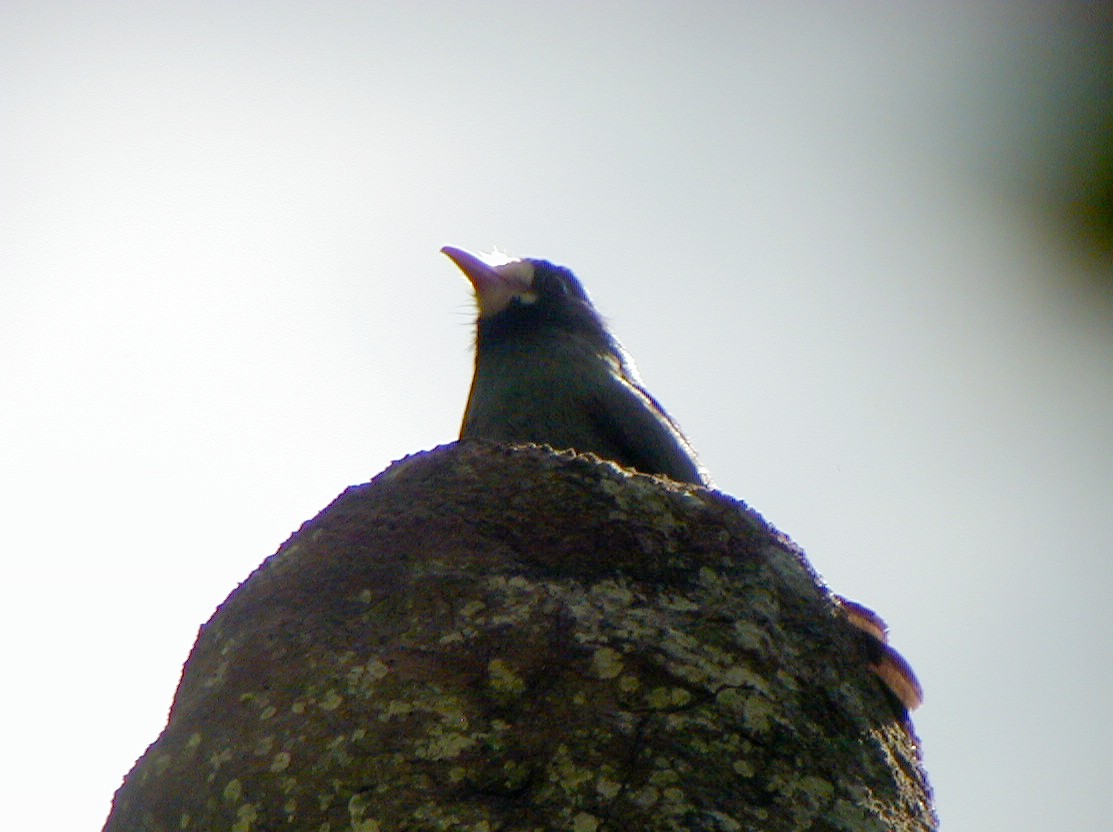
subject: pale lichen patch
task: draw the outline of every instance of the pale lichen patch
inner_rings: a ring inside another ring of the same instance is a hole
[[[550,763],[550,781],[556,783],[565,793],[577,791],[584,785],[594,779],[595,773],[592,769],[578,765],[573,761],[568,745],[560,744],[554,753]]]
[[[237,778],[233,778],[227,782],[222,791],[222,796],[225,801],[232,803],[239,803],[243,795],[243,789],[241,781]]]
[[[742,602],[746,605],[747,617],[753,620],[763,620],[775,621],[779,613],[779,605],[777,599],[771,591],[761,586],[751,584],[741,588]]]
[[[348,803],[348,808],[351,825],[351,832],[380,832],[381,826],[377,819],[365,817],[367,811],[372,805],[372,798],[365,792],[359,792],[351,797]]]
[[[776,679],[785,689],[795,692],[802,690],[796,677],[784,670],[779,670],[776,674]]]
[[[606,774],[600,774],[596,782],[596,791],[604,798],[610,800],[615,798],[620,792],[622,788],[622,784],[609,778]]]
[[[276,773],[284,771],[289,767],[292,757],[289,752],[283,751],[274,755],[270,765],[270,771]]]
[[[629,797],[630,801],[643,809],[648,809],[657,804],[660,798],[660,791],[654,786],[648,784],[630,792]]]
[[[345,679],[347,692],[360,696],[368,697],[374,694],[376,684],[384,679],[392,669],[375,657],[369,659],[363,664],[359,664],[349,667]]]
[[[676,806],[680,806],[686,803],[686,797],[685,793],[681,788],[675,787],[662,789],[662,796],[663,800]]]
[[[623,669],[622,655],[615,649],[608,647],[602,647],[595,650],[592,657],[592,670],[599,679],[610,679],[619,675]]]
[[[641,685],[641,681],[638,677],[631,674],[624,674],[618,681],[619,690],[625,693],[632,693],[638,690]]]
[[[372,658],[364,665],[367,678],[378,681],[384,678],[389,674],[390,670],[389,666],[377,658]]]
[[[598,818],[586,812],[580,812],[573,817],[572,822],[572,832],[596,832],[600,826],[600,822]]]
[[[516,695],[520,694],[524,691],[526,686],[524,681],[504,659],[492,659],[488,664],[488,684],[495,691],[503,694]]]
[[[208,762],[215,772],[225,763],[230,762],[233,758],[233,752],[230,747],[226,747],[219,752],[210,755]]]
[[[809,795],[817,804],[830,800],[834,793],[834,785],[827,779],[812,775],[806,775],[797,780],[797,788],[799,792]]]
[[[237,809],[237,820],[231,827],[231,832],[249,832],[258,818],[258,810],[254,804],[249,803],[241,806]]]
[[[735,642],[741,649],[757,653],[764,656],[772,652],[772,640],[767,630],[751,621],[737,620],[732,625],[733,634]]]
[[[770,689],[766,679],[745,665],[735,665],[725,669],[721,677],[721,683],[726,686],[733,687],[746,687],[770,696]]]
[[[684,613],[696,612],[702,608],[702,604],[694,599],[680,594],[661,594],[657,600],[661,608],[670,611]]]
[[[222,661],[218,666],[211,676],[202,683],[205,688],[214,688],[223,685],[226,680],[227,673],[230,663],[227,661]],[[227,652],[229,648],[227,647],[222,651],[222,654]]]
[[[739,775],[746,778],[751,778],[755,776],[756,772],[755,767],[751,761],[744,759],[735,759],[732,764],[733,770]]]
[[[659,757],[655,761],[657,768],[649,777],[649,782],[654,785],[660,787],[666,787],[676,783],[680,778],[678,772],[673,768],[667,759]]]
[[[764,733],[770,730],[774,720],[775,712],[773,704],[766,698],[756,695],[745,696],[742,712],[745,723],[753,732]]]
[[[487,604],[481,600],[477,599],[473,599],[460,608],[460,613],[463,617],[471,619],[487,608]]]
[[[412,703],[399,700],[389,700],[383,707],[379,715],[379,720],[385,722],[398,717],[405,717],[410,715],[414,712],[415,708]]]
[[[768,788],[772,791],[781,792],[783,804],[788,807],[797,829],[803,830],[811,827],[814,821],[832,801],[834,794],[834,786],[826,779],[789,770],[781,769],[771,774],[768,780]]]
[[[865,832],[885,832],[886,825],[868,812],[864,807],[853,801],[838,797],[829,808],[827,814],[836,829],[843,829],[849,832],[857,832],[861,830]]]
[[[716,824],[715,828],[729,832],[740,832],[744,828],[737,820],[722,812],[712,810],[706,812],[707,816],[713,820]]]
[[[656,710],[662,710],[683,707],[693,700],[691,692],[683,688],[659,686],[648,691],[645,698],[648,706]]]
[[[429,737],[423,742],[416,743],[414,747],[414,755],[420,759],[437,760],[455,759],[464,751],[473,747],[477,744],[477,737],[457,732],[443,732],[438,728],[430,732]]]

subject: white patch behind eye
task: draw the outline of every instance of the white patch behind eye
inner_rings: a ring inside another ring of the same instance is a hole
[[[534,271],[534,265],[526,260],[512,260],[494,267],[496,271],[506,279],[508,283],[525,287],[533,285]]]
[[[488,274],[483,280],[472,280],[475,286],[480,309],[480,317],[491,317],[502,311],[515,299],[524,304],[535,304],[538,299],[538,294],[532,290],[535,271],[532,263],[525,260],[509,260],[497,265],[490,263],[490,255],[483,255],[483,260],[495,275]]]

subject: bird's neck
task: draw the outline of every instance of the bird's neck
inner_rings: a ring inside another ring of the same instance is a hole
[[[571,350],[575,352],[589,352],[596,355],[620,357],[621,349],[602,326],[585,326],[583,321],[550,320],[531,314],[532,310],[513,309],[478,321],[476,331],[477,354],[482,355],[488,352],[509,355],[533,354],[552,349]]]

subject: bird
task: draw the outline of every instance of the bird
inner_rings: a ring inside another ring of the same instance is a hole
[[[681,483],[712,488],[712,480],[677,423],[643,385],[633,362],[595,308],[581,282],[570,269],[543,259],[482,256],[451,245],[441,249],[473,285],[477,304],[475,369],[460,432],[460,440],[481,439],[507,443],[532,443],[593,454],[644,474],[663,476]],[[869,666],[905,710],[912,710],[922,703],[924,693],[910,666],[888,642],[888,628],[876,612],[833,592],[837,611],[865,640]]]
[[[475,370],[459,438],[542,444],[594,454],[642,473],[663,476],[682,483],[710,486],[711,482],[692,447],[677,424],[643,385],[630,357],[608,329],[577,277],[568,269],[540,259],[520,259],[494,264],[466,250],[446,245],[442,250],[474,285],[477,303]]]

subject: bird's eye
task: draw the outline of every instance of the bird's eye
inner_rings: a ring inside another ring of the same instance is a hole
[[[555,295],[561,297],[566,297],[569,293],[569,288],[566,282],[557,275],[545,273],[539,282],[538,291],[544,294]]]

